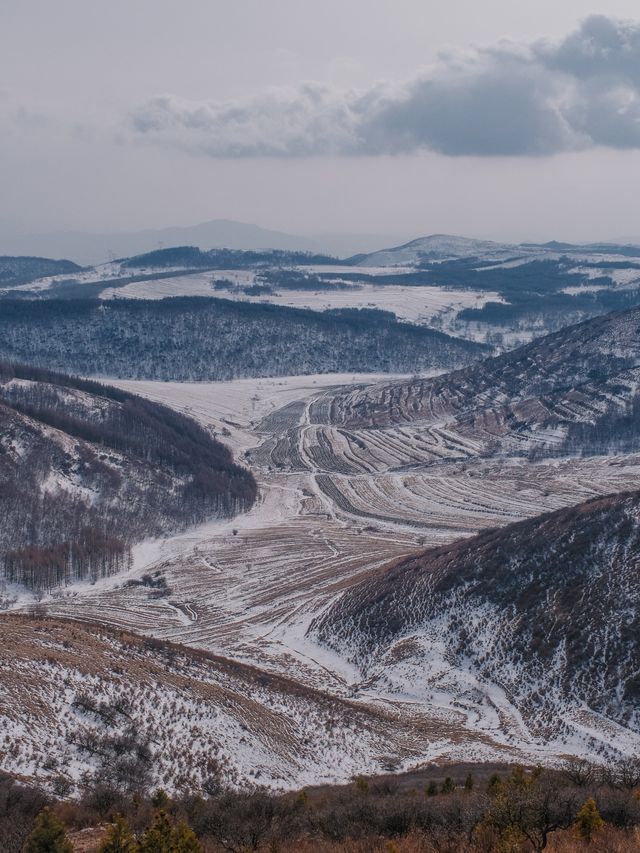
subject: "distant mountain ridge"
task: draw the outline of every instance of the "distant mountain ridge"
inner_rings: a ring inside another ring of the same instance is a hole
[[[216,219],[192,226],[179,226],[130,232],[94,234],[78,231],[20,235],[0,232],[0,252],[9,255],[47,255],[55,257],[68,257],[83,265],[97,265],[118,257],[131,257],[167,247],[189,245],[202,249],[223,248],[241,250],[256,250],[273,249],[330,254],[343,257],[369,251],[393,241],[388,235],[327,233],[307,236],[266,229],[256,225],[224,219]]]
[[[520,256],[527,256],[567,254],[572,255],[610,254],[628,257],[640,257],[640,246],[628,245],[619,245],[611,243],[575,244],[553,241],[542,244],[532,243],[515,244],[443,234],[434,234],[413,240],[404,244],[381,249],[375,252],[359,256],[356,260],[359,266],[397,266],[439,260],[476,257],[485,260],[505,261]]]
[[[286,251],[319,253],[350,260],[362,266],[399,266],[431,260],[476,257],[503,260],[515,255],[569,254],[574,255],[609,254],[624,257],[640,257],[640,246],[629,243],[604,242],[577,244],[561,241],[513,243],[445,234],[430,234],[399,244],[396,237],[383,234],[326,232],[306,235],[292,234],[255,225],[221,218],[189,226],[177,226],[128,232],[90,233],[76,230],[22,234],[0,224],[0,254],[15,256],[66,258],[84,266],[94,266],[118,257],[126,258],[170,247],[189,245],[205,250],[218,248],[253,251],[273,249]]]

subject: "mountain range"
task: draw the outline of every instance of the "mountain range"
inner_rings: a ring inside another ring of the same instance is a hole
[[[517,244],[445,234],[433,234],[399,244],[397,235],[326,232],[306,235],[293,234],[264,228],[253,224],[224,219],[215,219],[191,226],[176,226],[127,232],[92,233],[76,230],[36,233],[23,233],[0,225],[0,254],[11,256],[32,256],[69,259],[84,266],[95,266],[113,259],[133,256],[172,246],[194,246],[204,250],[219,248],[242,250],[263,250],[268,249],[329,254],[337,258],[353,258],[355,263],[368,267],[400,266],[435,260],[471,257],[500,260],[516,257],[555,256],[566,254],[587,256],[596,254],[639,257],[640,249],[637,245],[610,243],[575,244],[558,241]]]
[[[114,258],[137,255],[164,247],[190,245],[203,249],[224,248],[243,250],[274,249],[296,251],[320,252],[342,257],[373,251],[382,246],[392,244],[398,239],[390,235],[372,234],[325,233],[306,236],[265,229],[256,225],[224,219],[216,219],[192,226],[178,226],[132,232],[96,233],[73,231],[28,234],[16,234],[0,228],[0,254],[70,258],[82,265],[94,265],[104,263]]]

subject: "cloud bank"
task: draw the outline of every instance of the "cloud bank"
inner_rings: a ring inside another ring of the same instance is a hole
[[[509,43],[442,55],[437,65],[401,83],[380,82],[366,90],[347,91],[309,82],[294,90],[272,90],[241,102],[188,101],[171,94],[153,97],[130,115],[126,124],[134,137],[212,157],[283,157],[397,155],[428,150],[451,156],[543,156],[600,146],[622,149],[640,148],[640,23],[593,15],[560,42],[540,41],[525,45]]]

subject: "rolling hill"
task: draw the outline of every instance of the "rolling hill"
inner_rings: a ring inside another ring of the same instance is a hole
[[[0,256],[0,290],[10,289],[50,276],[72,275],[81,271],[82,267],[68,260],[56,260],[48,258],[25,256]]]
[[[316,412],[317,422],[353,430],[411,429],[422,441],[445,432],[451,445],[456,445],[462,458],[470,453],[475,456],[507,456],[629,452],[638,448],[638,390],[640,378],[640,307],[600,317],[564,329],[512,351],[449,374],[347,391],[333,399],[330,411]]]
[[[368,254],[360,256],[356,259],[358,266],[397,266],[444,259],[488,256],[496,259],[504,259],[519,253],[516,246],[485,240],[481,240],[445,234],[435,234],[416,239],[401,245],[378,250]]]
[[[536,243],[513,244],[446,234],[434,234],[422,237],[401,245],[385,248],[360,256],[356,260],[360,266],[398,266],[442,260],[469,258],[491,260],[496,262],[519,258],[567,255],[578,257],[588,257],[594,255],[605,255],[636,258],[640,257],[640,246],[610,243],[576,244],[554,241],[542,244]]]
[[[0,300],[0,358],[30,363],[78,374],[142,379],[203,380],[352,371],[409,373],[464,365],[488,351],[486,346],[452,337],[434,330],[397,322],[390,312],[349,309],[323,312],[202,297],[155,300],[114,299],[104,303],[97,300]]]
[[[446,690],[455,695],[460,703],[498,704],[497,696],[505,698],[519,717],[520,737],[553,747],[558,741],[600,754],[617,750],[632,752],[640,746],[640,491],[601,498],[411,556],[371,573],[343,595],[310,627],[310,634],[360,668],[362,684],[383,694],[424,697]]]
[[[4,520],[0,532],[0,572],[9,583],[21,584],[37,591],[47,591],[80,579],[94,579],[118,572],[128,565],[130,544],[146,537],[160,535],[214,516],[229,516],[250,507],[256,495],[256,485],[251,474],[233,463],[229,450],[193,421],[162,406],[110,387],[28,367],[0,364],[0,511]]]

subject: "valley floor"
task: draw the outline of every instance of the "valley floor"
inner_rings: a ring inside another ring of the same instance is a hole
[[[638,487],[640,456],[577,458],[543,462],[475,459],[442,431],[435,448],[417,448],[410,430],[398,430],[379,447],[375,430],[355,441],[333,427],[319,425],[314,412],[327,410],[337,388],[382,380],[372,375],[326,375],[213,383],[183,383],[116,381],[112,383],[187,413],[212,430],[256,473],[261,493],[251,512],[227,521],[213,521],[185,533],[136,546],[132,571],[91,585],[69,587],[40,604],[50,616],[90,621],[203,649],[296,681],[305,688],[323,691],[339,701],[355,701],[365,714],[392,714],[404,744],[400,766],[407,768],[427,760],[552,759],[573,751],[584,753],[584,738],[637,746],[628,732],[590,714],[566,711],[577,737],[574,744],[535,739],[504,691],[449,663],[445,642],[431,647],[428,674],[405,669],[401,659],[364,684],[358,672],[344,660],[313,643],[305,636],[312,620],[365,572],[424,546],[436,545],[596,496]],[[322,777],[341,782],[357,768],[369,773],[383,765],[379,744],[369,756],[348,754],[354,742],[345,740],[345,755],[335,754]],[[162,598],[144,585],[126,586],[126,582],[157,571],[165,575],[169,592]],[[293,786],[309,782],[297,762],[278,768],[278,784]],[[390,751],[396,738],[386,734]]]

